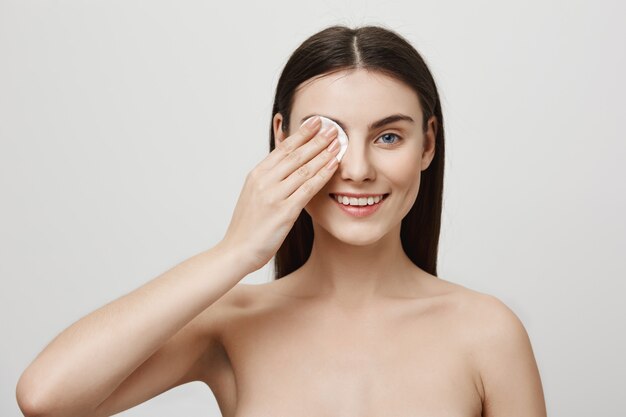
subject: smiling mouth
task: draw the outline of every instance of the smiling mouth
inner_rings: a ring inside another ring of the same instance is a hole
[[[352,206],[348,204],[339,203],[337,200],[336,195],[337,194],[329,194],[329,198],[330,198],[335,202],[339,204],[341,204],[347,207],[366,207],[375,205],[380,203],[385,200],[389,195],[389,193],[385,193],[387,194],[383,194],[381,200],[377,203],[370,205],[369,204],[362,206],[356,205],[358,206]]]

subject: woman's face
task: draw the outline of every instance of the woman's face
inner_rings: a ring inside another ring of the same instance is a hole
[[[305,119],[312,115],[326,116],[342,125],[348,137],[348,148],[333,176],[305,207],[313,222],[341,241],[356,245],[366,245],[377,241],[396,228],[399,232],[400,223],[415,202],[419,188],[421,171],[427,168],[434,155],[435,132],[434,116],[429,120],[427,134],[422,131],[422,113],[416,92],[403,83],[382,73],[358,69],[317,77],[302,84],[296,92],[290,120],[290,133],[281,131],[282,115],[276,113],[273,123],[276,142],[280,142],[295,132]],[[363,217],[357,217],[345,212],[331,195],[344,193],[389,194],[374,213]],[[380,126],[371,126],[391,115],[406,115],[412,120],[399,120]]]

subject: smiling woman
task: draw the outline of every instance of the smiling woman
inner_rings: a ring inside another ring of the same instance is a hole
[[[190,381],[202,381],[212,389],[224,417],[294,416],[367,416],[544,417],[546,413],[540,378],[528,335],[518,317],[499,299],[450,282],[436,275],[441,220],[444,164],[444,134],[442,109],[434,80],[422,57],[403,37],[385,28],[373,26],[354,28],[331,26],[305,40],[290,57],[278,81],[270,125],[270,153],[248,174],[224,238],[214,247],[190,258],[138,289],[89,314],[57,336],[22,374],[17,389],[18,403],[26,416],[110,416]],[[275,280],[257,286],[238,282],[248,274],[262,267],[274,257]],[[323,130],[320,115],[336,122],[349,138],[343,158],[338,158],[338,130],[332,122]]]
[[[516,315],[499,300],[437,277],[437,257],[441,221],[445,149],[443,117],[437,86],[424,60],[405,38],[386,28],[370,26],[353,29],[334,25],[306,39],[291,55],[278,81],[272,112],[270,151],[283,144],[294,132],[290,120],[302,122],[317,114],[335,121],[349,136],[347,151],[334,174],[302,210],[274,258],[275,281],[244,291],[267,311],[262,318],[251,314],[241,319],[242,326],[251,321],[264,324],[248,336],[238,336],[237,345],[224,339],[242,386],[251,387],[240,392],[248,413],[257,410],[296,414],[296,403],[316,403],[318,412],[382,415],[526,416],[543,417],[546,413],[540,378],[526,331]],[[323,390],[304,373],[278,366],[283,357],[307,353],[301,359],[325,385]],[[273,377],[263,385],[282,393],[281,408],[270,390],[259,388],[264,373]],[[263,359],[263,366],[247,362],[254,349]],[[272,329],[289,328],[290,342],[286,342]],[[327,348],[310,348],[323,340]],[[227,333],[239,331],[237,325]]]
[[[316,113],[336,121],[351,140],[346,159],[357,152],[363,157],[355,161],[344,161],[337,170],[346,177],[353,169],[367,169],[364,162],[377,162],[396,169],[395,176],[404,181],[403,187],[404,201],[400,201],[400,191],[391,195],[395,205],[404,203],[400,234],[403,249],[412,262],[433,275],[437,275],[437,252],[441,221],[445,147],[442,111],[435,82],[423,59],[408,42],[393,32],[383,28],[370,26],[357,29],[330,27],[304,41],[289,59],[278,82],[273,109],[274,120],[270,133],[270,150],[274,149],[276,137],[290,134],[290,120],[295,117],[301,122]],[[275,257],[275,274],[278,279],[300,268],[312,252],[314,228],[309,212],[316,209],[310,205],[300,215]],[[329,185],[337,192],[362,192],[383,193],[390,190],[380,189],[383,185],[363,177],[340,188],[329,181]],[[360,147],[364,138],[372,140],[370,147]],[[275,129],[280,120],[281,130]],[[382,151],[392,152],[386,155]]]

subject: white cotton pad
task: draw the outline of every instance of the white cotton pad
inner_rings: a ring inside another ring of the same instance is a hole
[[[340,162],[343,156],[347,150],[348,144],[348,138],[345,132],[336,122],[331,119],[327,118],[323,116],[319,116],[321,120],[322,125],[319,130],[320,131],[329,125],[334,125],[337,129],[338,132],[336,136],[339,142],[340,148],[339,152],[336,156],[337,160]]]

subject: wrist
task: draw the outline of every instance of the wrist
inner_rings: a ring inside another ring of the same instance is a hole
[[[225,240],[222,240],[216,245],[212,249],[217,255],[221,259],[228,264],[230,269],[237,272],[242,278],[247,275],[259,269],[255,266],[253,261],[249,259],[244,248],[240,245],[234,244]]]

